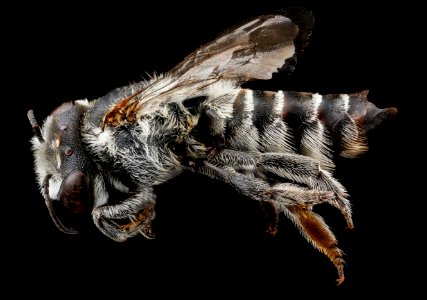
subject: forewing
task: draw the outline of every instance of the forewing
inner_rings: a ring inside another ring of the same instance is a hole
[[[104,117],[102,126],[108,125],[117,126],[122,124],[135,122],[138,117],[145,114],[149,114],[156,110],[162,105],[171,101],[181,101],[189,97],[195,97],[205,95],[208,86],[221,80],[233,81],[236,85],[246,81],[257,79],[264,80],[270,79],[274,73],[281,69],[292,71],[296,63],[296,59],[303,51],[308,41],[314,21],[312,14],[304,9],[292,9],[276,15],[265,15],[257,17],[226,31],[211,42],[201,47],[186,57],[183,61],[168,72],[165,76],[153,81],[143,89],[124,99],[111,108]]]

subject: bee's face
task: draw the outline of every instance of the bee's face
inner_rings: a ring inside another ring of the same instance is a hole
[[[90,214],[93,204],[91,176],[93,170],[91,162],[83,148],[80,138],[79,129],[81,112],[81,107],[68,103],[64,103],[49,116],[44,122],[40,137],[35,136],[32,140],[35,163],[35,169],[41,191],[49,210],[50,215],[58,228],[67,233],[76,233],[75,230],[70,228],[62,223],[59,218],[73,219],[73,217],[85,214]]]

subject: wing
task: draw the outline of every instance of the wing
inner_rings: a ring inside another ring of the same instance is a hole
[[[179,64],[162,77],[152,81],[144,88],[115,104],[105,115],[101,125],[120,126],[118,125],[135,122],[140,116],[151,113],[169,101],[182,101],[189,97],[204,96],[209,86],[221,80],[231,81],[237,85],[250,80],[259,79],[264,80],[271,79],[272,75],[280,69],[293,70],[297,58],[305,49],[314,23],[314,19],[311,12],[301,8],[293,8],[276,15],[263,15],[247,21],[240,25],[226,31],[211,42],[201,47],[189,55]]]

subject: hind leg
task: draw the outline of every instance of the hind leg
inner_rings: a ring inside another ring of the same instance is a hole
[[[274,174],[288,181],[305,185],[311,190],[320,191],[329,191],[334,193],[336,197],[331,197],[326,200],[328,203],[339,209],[346,219],[348,228],[353,228],[353,224],[351,216],[351,209],[350,202],[346,199],[347,195],[345,188],[326,171],[321,168],[319,163],[308,157],[296,154],[272,153],[265,153],[260,155],[257,157],[258,163],[257,168],[262,172]]]
[[[333,263],[339,272],[338,285],[344,281],[342,252],[337,246],[337,240],[331,231],[320,216],[311,211],[313,205],[327,201],[335,197],[334,193],[308,189],[294,184],[277,184],[272,187],[266,182],[260,179],[247,176],[237,172],[233,168],[227,167],[221,167],[205,162],[203,165],[193,169],[200,173],[224,182],[232,186],[241,193],[249,198],[267,203],[272,203],[287,215],[299,229],[302,235],[316,248],[327,256]]]
[[[318,215],[309,209],[296,205],[287,206],[279,204],[282,211],[286,214],[288,218],[292,220],[299,230],[302,235],[316,248],[327,256],[332,261],[338,272],[337,285],[341,284],[344,280],[344,266],[343,253],[337,246],[337,241],[334,235],[324,221],[322,217]]]
[[[213,149],[208,159],[209,165],[204,166],[204,172],[215,175],[210,176],[224,181],[230,181],[229,177],[234,177],[234,184],[237,189],[245,190],[248,189],[247,185],[252,184],[264,186],[265,182],[259,179],[254,179],[255,172],[259,175],[257,163],[258,163],[253,154],[229,149]],[[305,205],[313,205],[334,198],[332,194],[321,191],[311,190],[300,188],[296,185],[284,184],[276,184],[268,193],[273,193],[276,200],[291,204],[295,201]],[[265,201],[261,198],[260,204],[268,222],[267,232],[274,236],[277,234],[279,223],[279,210],[274,201]],[[263,161],[266,166],[270,165],[272,155],[262,155]],[[223,174],[226,167],[230,170],[228,175]],[[270,186],[265,186],[264,189],[270,189]],[[247,195],[252,198],[254,195]],[[230,172],[232,170],[239,172]]]

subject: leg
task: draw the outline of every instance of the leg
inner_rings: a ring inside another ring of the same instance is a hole
[[[227,149],[215,149],[209,157],[209,162],[218,165],[231,167],[233,171],[238,171],[246,175],[230,172],[229,177],[235,177],[238,189],[247,189],[249,188],[242,185],[255,184],[266,184],[262,181],[253,179],[246,182],[244,178],[253,178],[256,165],[256,161],[253,154]],[[307,205],[312,205],[323,202],[334,197],[333,193],[329,192],[317,191],[300,188],[295,185],[287,184],[278,184],[273,187],[272,191],[274,194],[273,198],[277,201],[281,201],[289,204],[300,203]],[[271,201],[265,201],[261,200],[260,204],[269,222],[267,232],[274,236],[277,233],[279,221],[278,207]],[[207,173],[211,172],[215,173],[214,178],[219,176],[222,181],[230,180],[224,175],[219,175],[226,170],[217,167],[214,172],[213,167]],[[265,187],[265,192],[271,188]],[[246,176],[239,179],[236,177]]]
[[[316,248],[327,256],[332,261],[338,272],[338,277],[337,281],[338,285],[342,283],[345,280],[343,268],[344,261],[342,257],[343,253],[337,246],[337,241],[333,233],[325,223],[322,217],[308,209],[295,205],[291,206],[279,205],[284,212],[294,223],[298,228],[303,236]]]
[[[260,204],[266,218],[268,222],[267,233],[274,237],[277,234],[279,225],[279,211],[277,205],[272,201],[261,201]]]
[[[235,170],[239,172],[248,173],[253,173],[256,167],[256,161],[253,155],[249,153],[245,152],[227,149],[218,149],[214,148],[211,153],[208,157],[208,162],[225,166],[231,167]]]
[[[297,205],[310,209],[315,205],[335,199],[335,195],[334,192],[328,191],[311,190],[304,187],[301,187],[295,184],[287,183],[275,184],[272,188],[274,200],[278,201],[286,205]]]
[[[195,171],[229,184],[244,195],[256,200],[267,203],[272,202],[284,212],[294,223],[307,240],[316,248],[326,255],[334,264],[338,271],[338,285],[344,281],[342,252],[337,246],[336,238],[320,216],[310,210],[313,205],[327,201],[335,197],[335,192],[327,191],[312,190],[292,184],[278,184],[272,187],[266,182],[262,180],[244,175],[237,172],[231,168],[215,166],[209,163],[205,162],[203,166],[196,167]]]
[[[290,180],[296,183],[306,185],[309,189],[317,191],[330,191],[335,193],[335,197],[326,197],[325,201],[339,209],[346,219],[348,228],[353,228],[350,203],[346,198],[347,194],[345,188],[326,171],[321,169],[319,163],[308,157],[296,154],[270,153],[265,153],[258,156],[258,169],[264,172],[269,172],[285,179]]]
[[[253,173],[256,167],[256,162],[252,154],[245,152],[238,151],[229,149],[215,149],[208,158],[209,162],[214,164],[218,164],[231,167],[235,170],[239,172],[243,173],[249,176]],[[279,212],[274,202],[270,201],[260,201],[260,206],[263,211],[265,216],[268,223],[267,232],[273,236],[277,235],[279,224]]]
[[[133,195],[120,203],[112,205],[103,205],[96,208],[92,211],[92,215],[95,225],[107,236],[116,241],[124,241],[128,238],[140,233],[145,237],[150,239],[154,238],[151,223],[155,216],[154,205],[155,207],[155,196],[153,193],[152,188],[147,188]]]

